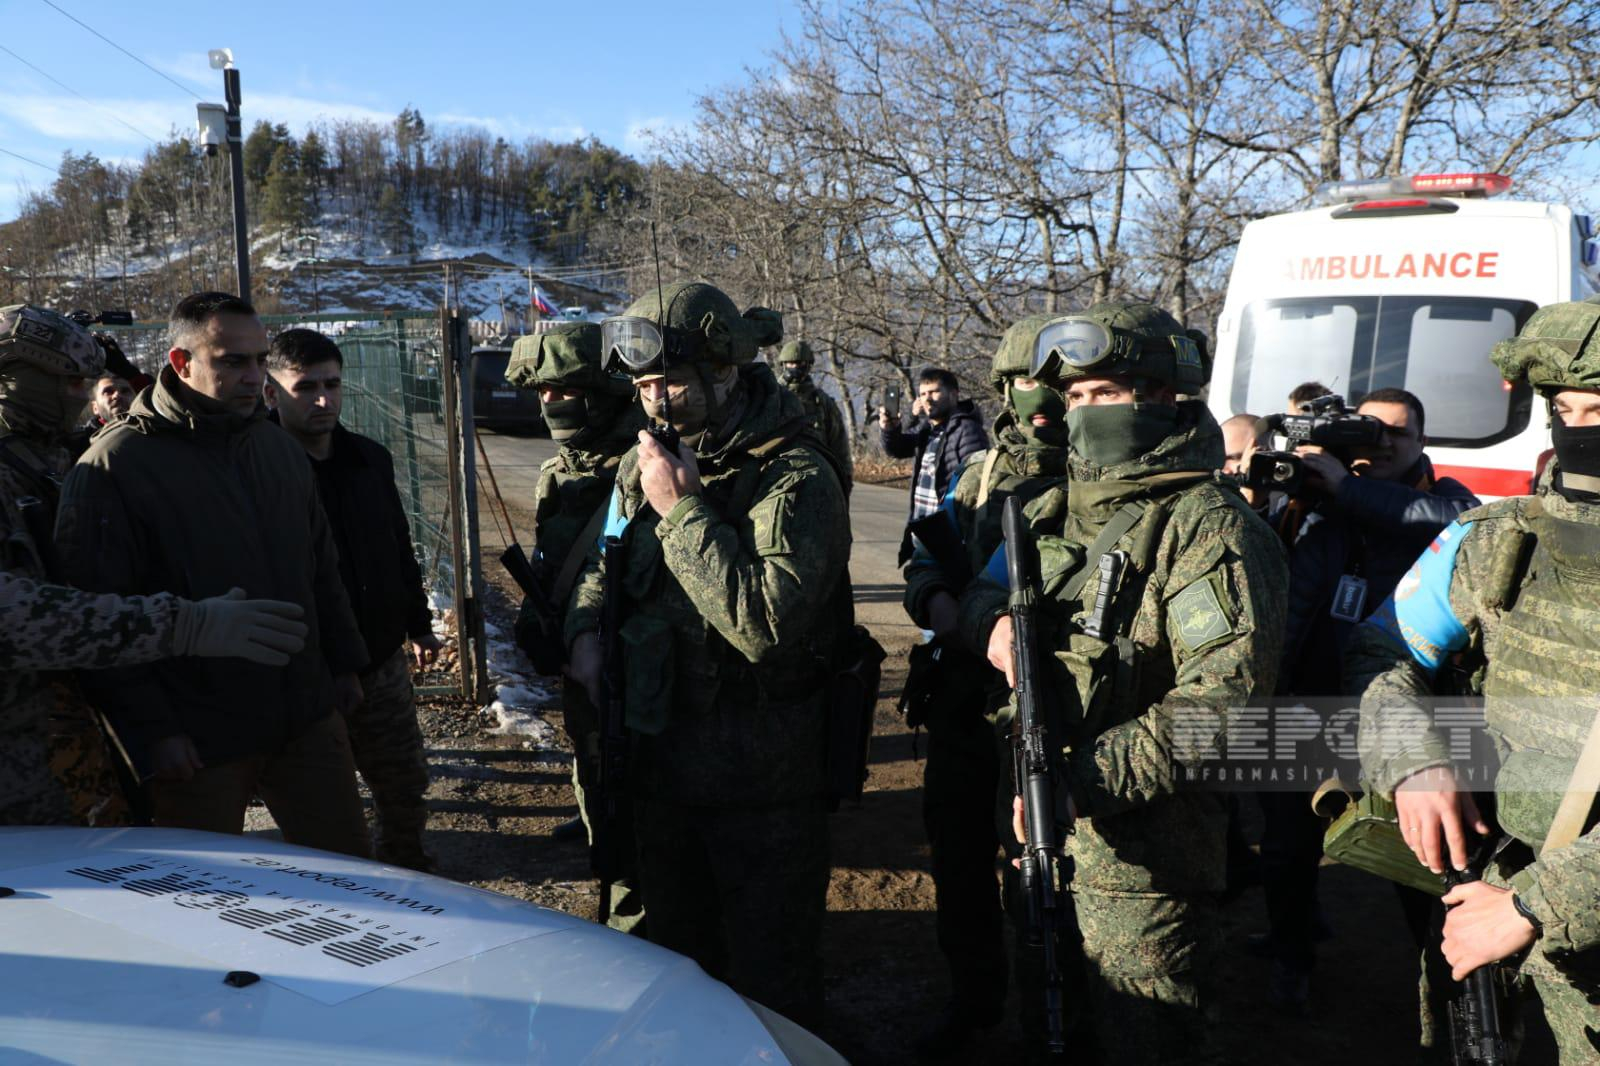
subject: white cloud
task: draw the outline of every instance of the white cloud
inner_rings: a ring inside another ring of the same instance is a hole
[[[0,98],[0,114],[40,135],[59,140],[79,142],[145,143],[145,137],[134,130],[159,140],[175,125],[184,128],[194,124],[194,109],[179,103],[152,100],[108,99],[93,100],[93,108],[73,96],[57,95],[2,94]]]
[[[480,127],[497,136],[513,141],[531,138],[540,138],[556,142],[564,142],[583,139],[591,134],[583,124],[570,121],[557,121],[541,124],[514,117],[485,116],[443,111],[433,116],[424,112],[424,117],[430,124]]]
[[[691,120],[679,117],[665,116],[655,116],[631,121],[624,132],[621,148],[629,154],[641,158],[652,158],[655,154],[655,140],[688,129],[692,124]]]

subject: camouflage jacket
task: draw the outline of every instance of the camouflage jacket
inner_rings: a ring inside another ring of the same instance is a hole
[[[542,463],[533,499],[535,529],[533,563],[542,570],[546,585],[559,602],[551,605],[559,612],[565,610],[568,599],[554,585],[574,550],[586,554],[590,546],[577,544],[579,536],[609,499],[622,458],[637,442],[637,434],[646,422],[639,404],[630,404],[605,434],[595,434],[586,429],[561,445],[557,455]]]
[[[799,398],[802,406],[811,421],[813,433],[835,459],[837,468],[844,478],[844,489],[847,495],[852,487],[853,458],[849,440],[842,414],[836,401],[826,393],[809,377],[797,384],[786,384],[787,388]]]
[[[567,643],[599,627],[605,582],[621,580],[624,595],[622,632],[628,725],[638,734],[629,784],[640,792],[684,804],[719,807],[798,801],[821,794],[826,690],[842,629],[833,613],[849,601],[844,579],[851,539],[844,495],[829,462],[805,434],[805,417],[796,398],[780,386],[767,365],[741,366],[732,424],[698,456],[703,492],[683,500],[663,519],[650,508],[640,486],[636,450],[624,457],[612,496],[606,533],[621,537],[628,561],[624,572],[613,575],[608,557],[594,551],[575,589],[566,625]]]
[[[1495,803],[1502,828],[1538,852],[1594,718],[1594,673],[1600,665],[1600,581],[1590,544],[1575,558],[1562,558],[1562,529],[1600,527],[1600,505],[1569,501],[1549,489],[1554,469],[1547,471],[1537,496],[1508,498],[1464,513],[1425,550],[1389,599],[1357,631],[1345,658],[1346,692],[1361,696],[1360,756],[1370,786],[1389,796],[1402,780],[1423,769],[1452,764],[1452,737],[1425,709],[1438,669],[1453,657],[1470,668],[1480,664],[1485,723],[1496,750]],[[1600,950],[1600,834],[1592,810],[1587,832],[1562,850],[1545,854],[1508,877],[1519,898],[1544,923],[1540,946],[1547,953]]]
[[[1223,461],[1220,429],[1200,402],[1182,403],[1184,427],[1142,459],[1091,473],[1075,468],[1070,485],[1048,488],[1023,508],[1039,547],[1042,580],[1041,623],[1042,692],[1057,695],[1047,709],[1065,749],[1065,781],[1081,818],[1069,839],[1082,888],[1105,891],[1217,891],[1223,885],[1226,814],[1219,793],[1184,786],[1186,768],[1196,768],[1233,709],[1273,693],[1283,628],[1286,563],[1281,543],[1234,489],[1209,476]],[[1099,640],[1082,631],[1081,622],[1093,602],[1097,584],[1092,575],[1072,601],[1059,599],[1063,584],[1083,566],[1095,566],[1085,548],[1127,503],[1144,504],[1142,516],[1116,544],[1130,556]],[[981,649],[1008,602],[1003,545],[961,599],[962,630],[971,646]]]
[[[8,454],[0,463],[0,663],[6,667],[0,674],[0,718],[30,714],[26,706],[43,684],[36,671],[100,667],[153,660],[169,654],[178,601],[170,595],[126,600],[87,593],[51,583],[46,563],[50,545],[40,546],[24,514],[24,501],[34,500],[41,510],[37,528],[51,530],[66,456],[62,449],[38,445],[10,431],[0,416],[0,434],[7,434],[1,446]]]
[[[974,576],[982,571],[1002,541],[1000,517],[1005,498],[1017,494],[1027,501],[1051,487],[1065,486],[1065,448],[1039,445],[1016,430],[1014,415],[1007,409],[996,420],[993,430],[995,446],[969,457],[944,499],[940,509],[948,516],[967,552],[966,563]],[[963,588],[947,574],[921,542],[916,540],[914,554],[904,570],[907,584],[903,603],[908,614],[920,627],[928,627],[928,602],[935,592],[944,591],[959,598]]]

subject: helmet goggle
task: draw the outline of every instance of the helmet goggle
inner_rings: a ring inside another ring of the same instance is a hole
[[[1093,319],[1075,316],[1056,319],[1046,324],[1037,335],[1030,372],[1031,378],[1056,381],[1071,371],[1084,371],[1111,360],[1134,361],[1142,348],[1170,346],[1177,354],[1179,366],[1201,366],[1200,351],[1191,337],[1171,336],[1147,339],[1105,326]]]
[[[706,340],[703,333],[660,326],[651,319],[638,316],[612,316],[601,321],[602,346],[605,353],[604,366],[607,371],[621,369],[635,375],[651,371],[660,372],[664,353],[668,361],[697,355],[703,350]]]

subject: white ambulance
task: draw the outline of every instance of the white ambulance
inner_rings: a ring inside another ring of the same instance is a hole
[[[1219,420],[1244,411],[1261,417],[1283,411],[1292,388],[1317,380],[1353,402],[1374,389],[1399,386],[1416,394],[1425,406],[1428,451],[1437,473],[1459,479],[1484,499],[1527,493],[1540,454],[1550,446],[1545,408],[1528,387],[1508,387],[1487,358],[1492,344],[1513,334],[1539,305],[1587,298],[1600,289],[1591,219],[1562,204],[1495,199],[1512,181],[1497,174],[1433,174],[1405,178],[1333,183],[1319,191],[1327,206],[1263,218],[1244,227],[1215,338],[1216,359],[1208,400]]]

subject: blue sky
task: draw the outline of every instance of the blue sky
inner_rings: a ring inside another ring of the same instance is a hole
[[[690,5],[611,0],[597,4],[474,0],[453,3],[256,0],[53,0],[58,6],[162,72],[147,69],[40,0],[0,0],[5,47],[63,84],[59,85],[0,51],[0,147],[54,168],[66,149],[115,160],[137,160],[156,138],[195,127],[195,96],[222,102],[221,74],[208,68],[207,48],[230,47],[240,70],[246,128],[258,118],[286,122],[297,131],[319,117],[368,117],[386,122],[409,103],[431,124],[477,124],[517,142],[532,135],[561,140],[590,135],[638,154],[646,150],[642,131],[691,119],[696,97],[708,89],[740,80],[745,67],[761,65],[784,29],[797,31],[800,17],[792,0],[698,0]],[[55,178],[51,171],[0,153],[0,222],[15,218],[23,189],[44,190]]]

